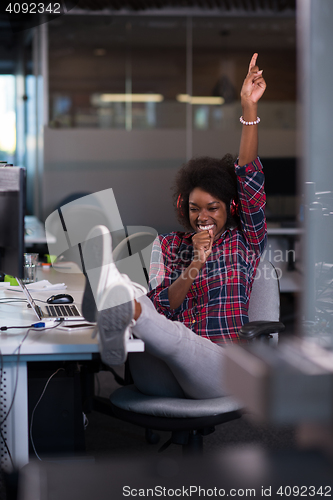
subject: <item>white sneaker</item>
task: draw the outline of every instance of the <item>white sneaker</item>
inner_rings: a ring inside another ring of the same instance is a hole
[[[102,361],[106,364],[111,366],[123,364],[127,357],[127,341],[131,334],[130,327],[135,324],[134,315],[134,291],[131,285],[124,281],[112,284],[104,294],[101,306],[101,311],[98,316],[99,347]]]
[[[99,225],[95,227],[90,231],[84,244],[82,250],[84,266],[84,272],[86,279],[86,283],[82,303],[82,314],[88,321],[92,322],[96,321],[97,305],[102,294],[106,287],[107,279],[107,267],[112,259],[112,242],[109,230],[104,226]]]
[[[85,269],[86,284],[82,304],[82,314],[88,321],[92,322],[96,321],[97,312],[102,310],[103,293],[113,284],[126,282],[129,286],[133,288],[135,299],[147,293],[147,290],[142,286],[131,281],[126,275],[120,274],[113,260],[112,253],[112,240],[110,232],[105,226],[100,225],[95,227],[90,231],[84,244],[82,252]]]

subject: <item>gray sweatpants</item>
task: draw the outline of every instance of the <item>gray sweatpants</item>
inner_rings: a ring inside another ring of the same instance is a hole
[[[224,352],[223,348],[205,338],[200,337],[185,326],[181,322],[172,321],[157,312],[153,304],[147,296],[143,296],[138,299],[142,308],[142,312],[136,323],[132,328],[133,334],[145,342],[145,353],[130,353],[129,358],[131,373],[136,387],[144,394],[174,397],[184,397],[200,399],[220,397],[226,394],[223,382],[223,370]]]

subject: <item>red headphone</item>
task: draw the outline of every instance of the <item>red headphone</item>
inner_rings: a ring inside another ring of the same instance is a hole
[[[233,218],[234,217],[239,215],[238,207],[238,204],[236,203],[234,199],[230,201],[230,214]]]
[[[183,218],[184,214],[182,209],[182,205],[183,199],[181,194],[180,193],[177,199],[177,208],[179,212],[179,213]]]

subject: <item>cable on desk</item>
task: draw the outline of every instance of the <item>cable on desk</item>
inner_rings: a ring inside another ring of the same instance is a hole
[[[0,331],[5,331],[11,329],[36,329],[47,329],[46,327],[46,323],[42,321],[39,321],[39,322],[25,326],[19,325],[21,326],[4,326],[0,327]],[[57,324],[56,325],[56,326],[60,326],[58,325],[64,321],[61,319],[59,319]],[[53,326],[52,328],[48,328],[50,329],[54,328]]]
[[[28,303],[27,299],[23,298],[14,297],[12,298],[2,297],[1,299],[0,297],[0,302],[4,304],[13,302],[24,302]],[[40,302],[45,304],[49,303],[47,301],[36,298],[34,298],[35,303],[36,302]],[[22,292],[22,290],[16,290],[6,289],[6,291]]]
[[[10,299],[6,297],[2,297],[0,300],[1,303],[8,303],[6,302],[7,300],[9,304],[9,301],[17,302],[21,301],[24,302],[28,302],[27,299],[23,298],[14,297],[11,299]],[[8,288],[4,290],[16,293],[17,292],[23,293],[22,290],[13,290]],[[34,298],[34,301],[43,302],[41,303],[46,303],[48,302],[37,298]],[[38,291],[43,291],[42,289],[40,290],[35,290]]]
[[[5,297],[7,298],[0,298],[0,303],[3,304],[11,303],[22,302],[27,302],[27,300],[22,298],[23,299],[19,298],[12,297],[14,298],[9,298]]]
[[[33,327],[33,325],[29,325],[25,326],[19,325],[21,326],[4,326],[0,327],[0,331],[6,331],[10,329],[29,329]]]
[[[32,433],[34,416],[37,407],[41,401],[49,384],[51,380],[58,372],[62,370],[65,371],[65,369],[61,367],[56,370],[48,379],[38,400],[33,410],[31,415],[30,428],[30,438],[33,449],[35,454],[38,459],[38,460],[42,461],[36,450],[35,445],[33,439]]]
[[[5,297],[7,298],[0,298],[0,303],[2,304],[6,304],[23,302],[28,303],[27,299],[22,298],[18,298],[12,297],[14,298],[9,298]],[[36,298],[32,299],[36,302],[40,302],[45,304],[49,304],[48,303],[47,301]]]

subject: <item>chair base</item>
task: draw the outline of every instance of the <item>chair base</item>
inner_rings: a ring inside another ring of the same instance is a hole
[[[169,440],[160,447],[159,452],[163,451],[171,444],[182,445],[183,455],[201,454],[203,450],[203,437],[215,432],[215,426],[242,417],[241,407],[229,397],[204,400],[205,404],[200,409],[200,401],[170,398],[162,398],[162,404],[160,408],[156,408],[156,398],[144,395],[133,386],[126,386],[115,391],[111,396],[111,401],[105,398],[94,397],[94,410],[114,417],[145,429],[146,441],[150,444],[157,444],[160,438],[158,434],[152,431],[159,431],[172,432]],[[195,412],[192,411],[195,405],[199,405]],[[207,412],[207,406],[211,409]],[[188,416],[192,414],[197,416]]]
[[[203,447],[203,437],[215,431],[215,426],[242,417],[240,406],[228,397],[211,400],[205,400],[205,405],[200,405],[201,401],[170,398],[161,398],[160,402],[156,405],[157,398],[144,395],[133,386],[127,386],[116,391],[111,396],[111,407],[113,416],[146,429],[146,441],[155,445],[158,441],[158,436],[152,430],[171,432],[171,437],[158,451],[163,451],[171,444],[177,444],[182,446],[184,454],[202,453]],[[209,412],[206,407],[210,408]]]

